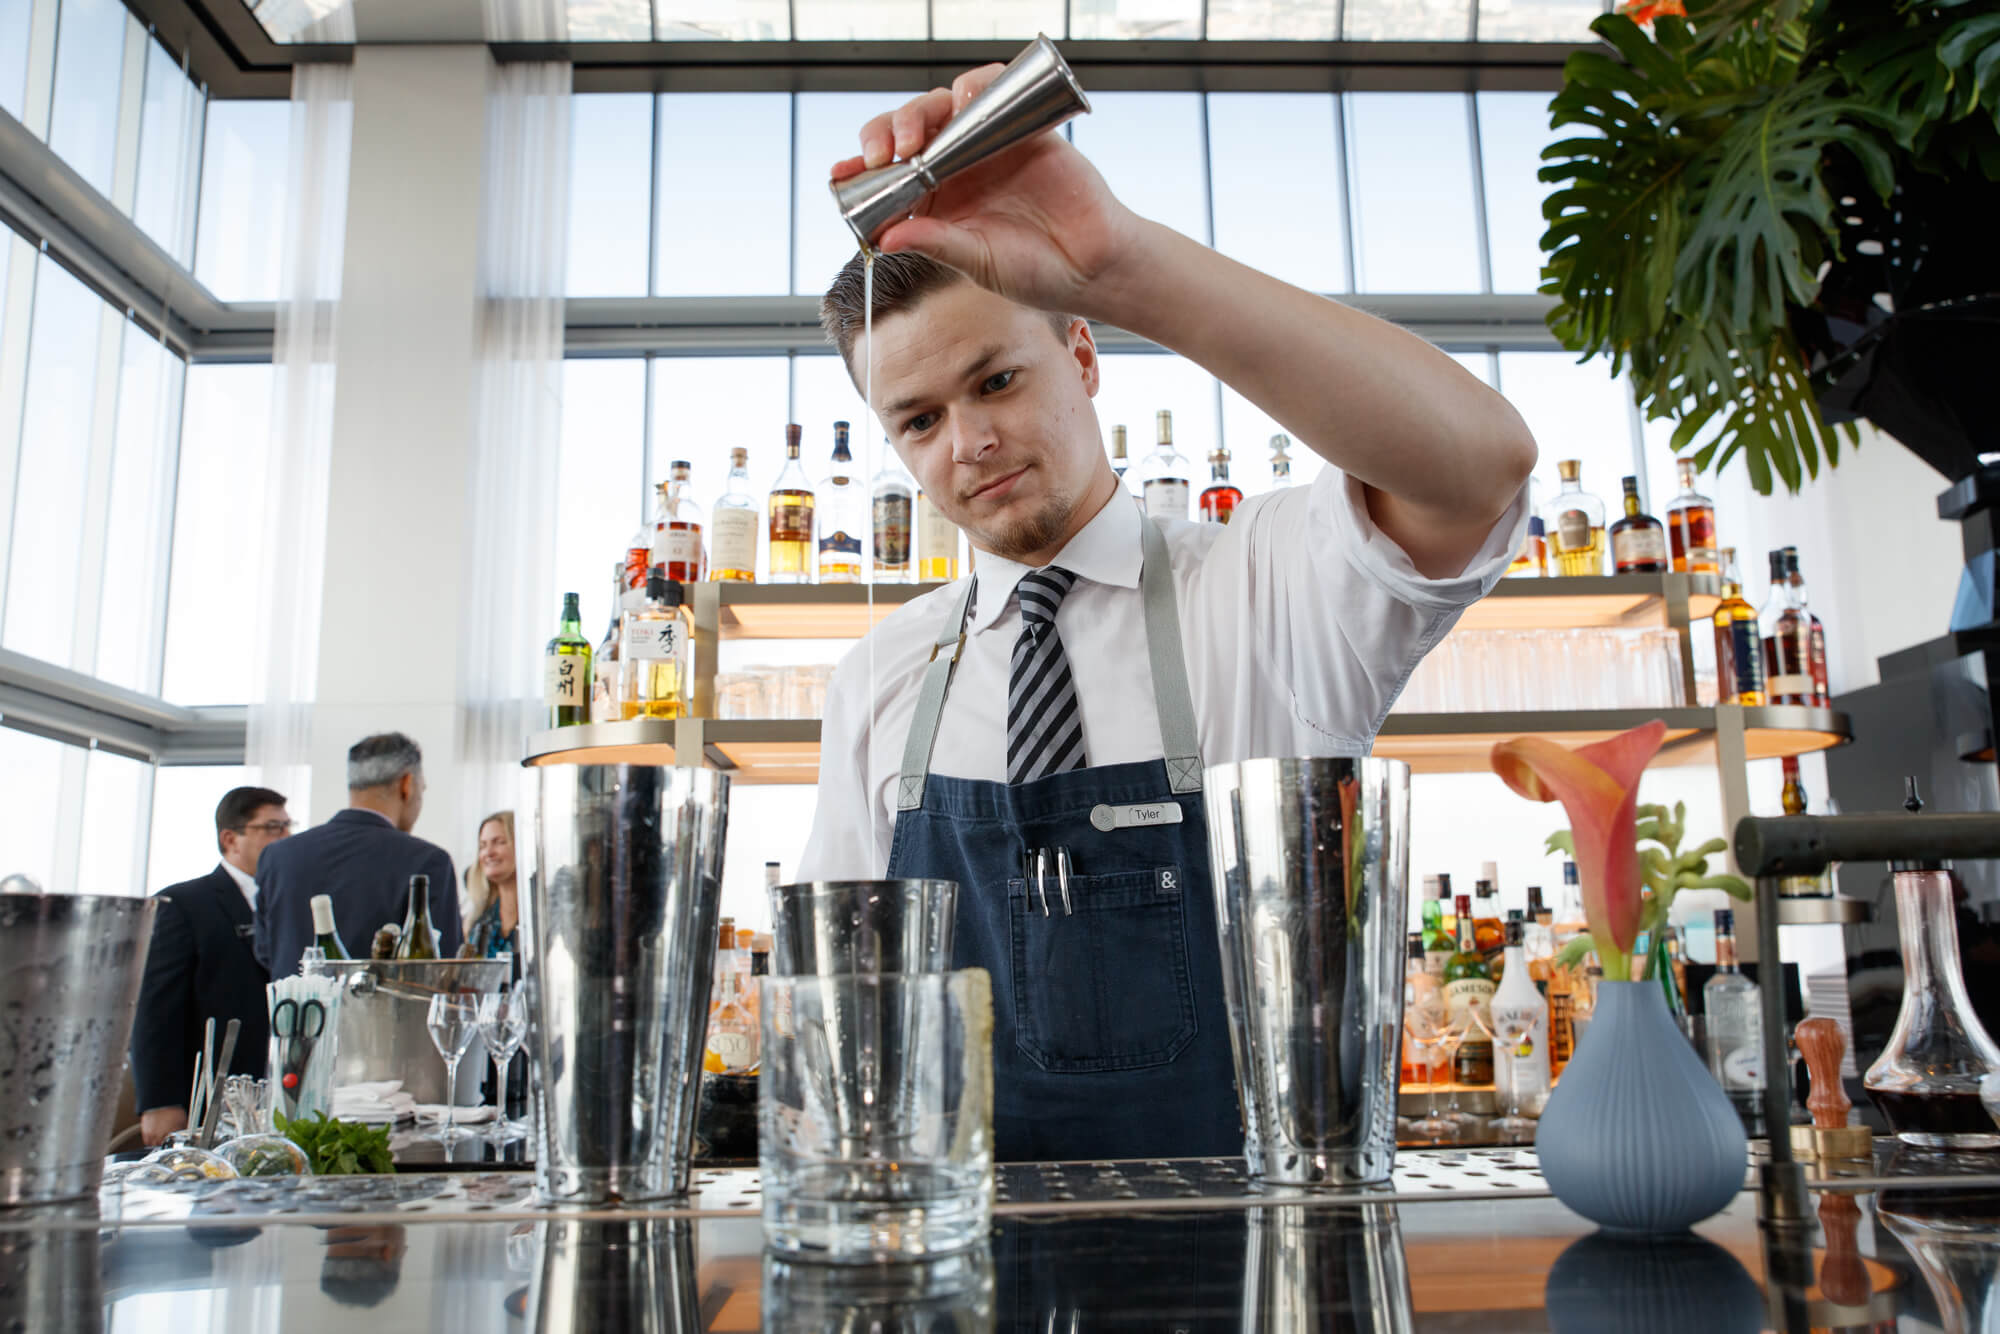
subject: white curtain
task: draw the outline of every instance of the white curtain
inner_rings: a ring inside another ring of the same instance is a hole
[[[252,644],[258,657],[248,718],[246,758],[255,782],[282,791],[299,818],[310,808],[310,758],[326,543],[326,508],[331,449],[340,274],[343,258],[352,125],[351,70],[343,65],[300,63],[294,73],[280,293],[276,311],[270,448],[267,462]]]
[[[529,874],[532,845],[532,789],[519,765],[524,737],[542,725],[540,659],[555,622],[553,558],[563,354],[563,293],[566,270],[571,68],[566,62],[496,64],[489,87],[481,264],[479,405],[470,470],[469,585],[461,631],[459,745],[461,808],[455,828],[471,833],[489,812],[515,809],[519,874]]]

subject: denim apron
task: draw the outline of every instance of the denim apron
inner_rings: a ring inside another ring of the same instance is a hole
[[[977,582],[971,579],[935,644],[906,745],[888,875],[957,880],[954,967],[983,967],[992,975],[995,1154],[1001,1161],[1049,1161],[1237,1155],[1243,1144],[1226,1019],[1201,791],[1202,773],[1168,551],[1156,524],[1146,521],[1140,586],[1164,760],[1075,769],[1018,785],[929,774],[931,755]]]

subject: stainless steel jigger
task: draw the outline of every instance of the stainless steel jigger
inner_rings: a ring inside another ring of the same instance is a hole
[[[920,200],[953,175],[1021,141],[1090,110],[1089,99],[1052,41],[1040,34],[993,81],[950,120],[917,156],[829,184],[839,210],[866,250],[884,229],[911,214]]]

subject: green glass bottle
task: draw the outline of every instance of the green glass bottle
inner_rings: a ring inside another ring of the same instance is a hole
[[[1496,987],[1491,969],[1476,945],[1470,895],[1456,896],[1457,949],[1446,963],[1443,981],[1447,1009],[1456,1022],[1469,1009],[1477,1010],[1480,1023],[1469,1025],[1456,1057],[1455,1078],[1462,1085],[1491,1085],[1494,1075],[1494,1054],[1490,1035],[1490,1006]]]
[[[544,687],[551,728],[589,723],[591,645],[582,633],[578,593],[565,593],[559,630],[546,648]]]
[[[1449,889],[1449,875],[1426,875],[1424,885],[1424,899],[1421,907],[1422,941],[1428,971],[1441,980],[1444,965],[1455,949],[1455,940],[1443,925],[1443,904]]]
[[[408,904],[395,956],[399,960],[437,960],[440,956],[438,940],[429,909],[429,877],[424,874],[411,875]]]
[[[331,961],[346,961],[352,958],[340,937],[335,926],[331,897],[327,895],[314,895],[309,902],[315,933],[314,944],[323,951],[324,958]]]

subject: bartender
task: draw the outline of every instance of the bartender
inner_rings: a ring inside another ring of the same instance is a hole
[[[873,349],[864,345],[861,259],[852,260],[823,299],[822,319],[859,386],[870,357],[881,427],[923,491],[977,548],[976,574],[917,599],[881,623],[835,670],[825,707],[818,806],[800,878],[936,877],[959,882],[953,965],[984,967],[993,979],[996,1154],[1005,1161],[1236,1155],[1243,1141],[1222,989],[1201,790],[1203,766],[1258,756],[1364,756],[1403,683],[1467,605],[1491,590],[1522,540],[1535,442],[1512,406],[1446,355],[1411,333],[1242,265],[1127,209],[1062,134],[1049,131],[959,175],[878,238]],[[1089,321],[1120,327],[1191,359],[1251,401],[1331,464],[1310,484],[1249,499],[1225,526],[1145,519],[1110,469],[1092,402],[1104,370]],[[834,167],[835,179],[913,155],[1000,70],[996,64],[964,75],[863,126],[860,156]]]

